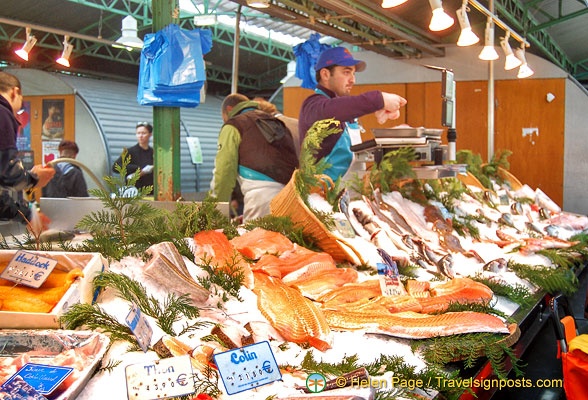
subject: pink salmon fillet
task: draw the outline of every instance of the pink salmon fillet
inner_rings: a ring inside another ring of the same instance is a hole
[[[413,280],[408,280],[406,285],[407,293],[411,296],[416,298],[417,297],[423,298],[432,296],[430,292],[429,293],[430,286],[429,282]]]
[[[280,254],[293,249],[294,245],[288,238],[281,234],[276,232],[265,230],[261,228],[256,228],[238,237],[232,238],[231,243],[235,249],[248,258],[256,260],[266,253],[275,254]]]
[[[296,343],[308,343],[322,352],[330,348],[333,340],[331,331],[322,311],[315,306],[310,300],[303,297],[297,289],[285,285],[280,279],[271,277],[263,273],[254,273],[255,283],[254,292],[258,298],[257,305],[259,310],[275,329],[288,341]]]
[[[487,303],[492,299],[493,293],[491,289],[482,283],[474,281],[468,278],[455,278],[451,280],[435,286],[430,289],[432,296],[428,298],[417,298],[423,308],[421,312],[426,313],[444,311],[448,308],[450,303],[454,302],[463,303],[473,303],[471,302]]]
[[[383,295],[382,293],[379,280],[374,279],[358,283],[351,283],[330,291],[323,295],[318,300],[318,302],[327,303],[332,306],[340,304],[349,303],[359,300],[372,298]]]
[[[194,240],[196,247],[194,252],[195,258],[195,263],[199,264],[203,258],[207,259],[212,257],[211,265],[215,265],[216,269],[222,268],[227,269],[235,259],[236,265],[244,274],[244,279],[243,283],[246,287],[252,289],[254,282],[253,275],[249,263],[242,258],[241,254],[237,253],[227,238],[222,232],[214,231],[202,231],[194,234]]]
[[[487,314],[472,312],[459,312],[436,315],[421,314],[414,312],[407,312],[391,314],[331,311],[325,310],[324,314],[331,328],[337,330],[365,330],[410,339],[421,339],[435,337],[478,332],[509,333],[508,329],[504,322],[497,317]]]
[[[420,312],[422,307],[417,299],[407,295],[400,295],[398,296],[380,296],[369,299],[364,299],[353,302],[336,305],[332,305],[328,302],[322,305],[322,310],[340,311],[344,312],[381,313],[385,314],[390,313],[396,313],[409,311]]]
[[[290,286],[298,288],[304,296],[313,299],[313,300],[318,298],[323,294],[331,290],[335,289],[348,283],[356,282],[358,277],[357,271],[351,268],[333,268],[319,271],[315,274],[308,273],[297,279],[289,280],[285,279],[293,274],[290,274],[283,278],[283,282]]]
[[[285,281],[300,278],[318,273],[323,270],[331,269],[335,269],[336,265],[332,258],[329,254],[316,252],[312,251],[300,246],[294,245],[293,249],[285,252],[278,257],[272,254],[266,254],[262,255],[258,262],[251,267],[255,271],[264,272],[270,276],[282,278]]]

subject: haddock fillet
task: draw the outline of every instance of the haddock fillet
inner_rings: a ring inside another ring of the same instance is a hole
[[[248,258],[257,260],[264,254],[268,253],[273,254],[280,254],[292,249],[293,249],[294,245],[288,238],[281,234],[276,232],[265,230],[261,228],[256,228],[238,237],[233,238],[230,242],[234,247],[235,249]]]
[[[198,264],[205,258],[207,259],[212,257],[211,265],[214,265],[217,269],[220,268],[228,269],[234,262],[236,267],[242,271],[244,275],[244,279],[243,283],[246,287],[251,289],[254,283],[253,274],[248,262],[243,259],[239,253],[237,253],[227,238],[222,232],[214,231],[202,231],[194,234],[194,240],[196,247],[194,253],[195,259],[195,263]]]
[[[386,315],[381,313],[344,312],[324,310],[324,314],[331,328],[337,330],[359,330],[364,329],[370,332],[381,333],[402,338],[415,339],[421,339],[435,337],[478,332],[509,333],[508,329],[504,322],[497,317],[487,314],[472,312],[463,312],[447,313],[439,315],[430,315],[413,312],[406,312]]]
[[[254,273],[255,285],[253,290],[258,297],[257,307],[270,323],[286,340],[296,343],[308,343],[319,350],[324,351],[331,347],[332,334],[323,314],[311,301],[303,297],[297,289],[286,286],[280,279],[271,277],[261,273]]]

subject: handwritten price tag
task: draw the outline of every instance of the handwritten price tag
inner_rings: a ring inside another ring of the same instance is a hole
[[[144,315],[141,312],[137,305],[133,305],[133,306],[126,318],[126,322],[135,335],[140,346],[143,351],[146,352],[151,342],[153,331]]]
[[[3,387],[11,382],[18,377],[25,381],[29,385],[37,392],[41,394],[50,394],[73,372],[74,368],[68,367],[54,366],[31,363],[27,363],[15,374],[4,383]]]
[[[40,394],[30,385],[19,376],[14,376],[8,381],[3,384],[0,388],[0,399],[21,400],[46,400],[46,398]]]
[[[145,363],[133,364],[127,366],[125,370],[126,377],[128,400],[149,400],[183,396],[191,394],[195,392],[195,388],[192,367],[189,354],[181,356],[163,359]]]
[[[381,263],[377,263],[378,277],[380,281],[380,285],[383,296],[393,296],[406,294],[401,282],[400,279],[398,270],[391,267],[385,264]]]
[[[57,260],[40,256],[34,253],[23,251],[18,251],[2,273],[0,277],[8,280],[34,288],[38,288],[43,284],[57,264]]]
[[[270,346],[268,342],[264,341],[240,348],[213,355],[226,390],[229,395],[237,393],[270,383],[281,379],[281,375]]]

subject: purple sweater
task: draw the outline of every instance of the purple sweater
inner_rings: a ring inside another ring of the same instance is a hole
[[[316,93],[305,99],[302,105],[299,116],[299,130],[300,140],[303,140],[308,130],[314,122],[321,120],[332,118],[340,121],[342,130],[345,122],[351,122],[356,118],[378,111],[384,107],[384,101],[381,92],[377,90],[368,92],[354,96],[347,96],[339,97],[335,93],[319,84],[317,88],[321,90],[329,96],[329,98],[321,94]],[[342,133],[332,134],[325,139],[318,154],[317,159],[327,156],[331,151]]]

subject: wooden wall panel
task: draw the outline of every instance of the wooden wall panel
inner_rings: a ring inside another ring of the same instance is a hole
[[[483,160],[487,159],[488,148],[487,141],[487,134],[488,126],[487,121],[488,99],[488,85],[487,81],[466,81],[464,82],[457,82],[456,89],[456,128],[457,136],[456,147],[457,151],[462,150],[470,150],[474,153],[481,155]]]
[[[532,188],[540,188],[560,206],[563,202],[563,172],[565,109],[565,79],[529,79],[527,80],[509,80],[496,82],[495,89],[496,106],[495,115],[495,151],[502,149],[512,150],[513,154],[509,159],[512,173]],[[523,136],[523,128],[537,128],[538,134]],[[545,96],[549,92],[555,95],[555,101],[548,103]]]
[[[314,93],[312,90],[299,87],[285,87],[283,97],[283,111],[284,115],[294,118],[298,119],[301,106],[304,100],[309,96]]]
[[[406,112],[406,123],[411,126],[416,127],[425,126],[426,102],[425,87],[426,83],[410,83],[406,85],[406,97],[407,101]]]

